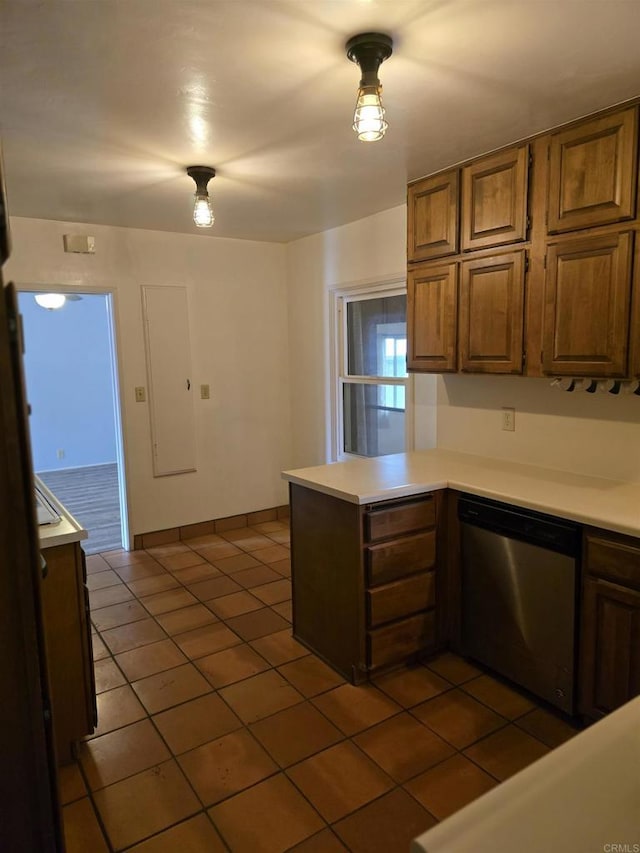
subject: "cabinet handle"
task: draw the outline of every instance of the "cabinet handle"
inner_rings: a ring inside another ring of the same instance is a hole
[[[40,553],[41,569],[41,573],[42,579],[46,579],[48,575],[48,566],[46,561],[42,553]]]

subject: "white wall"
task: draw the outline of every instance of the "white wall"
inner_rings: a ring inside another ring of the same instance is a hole
[[[330,411],[331,403],[329,294],[332,287],[402,278],[406,264],[406,209],[403,205],[341,227],[285,245],[16,218],[12,220],[13,255],[6,267],[6,278],[15,282],[113,289],[115,297],[131,532],[140,533],[278,505],[287,501],[287,490],[279,475],[284,468],[321,464],[330,459]],[[419,449],[431,446],[439,446],[620,479],[640,481],[640,398],[614,398],[607,395],[566,394],[549,388],[548,381],[510,377],[415,376],[415,445]],[[152,478],[148,406],[134,403],[133,388],[146,382],[140,287],[145,284],[184,285],[189,291],[194,383],[211,385],[211,401],[195,400],[198,459],[198,472],[161,478]],[[97,246],[95,256],[63,253],[63,233],[94,234]],[[500,431],[499,410],[502,405],[516,407],[516,433]]]
[[[414,383],[415,407],[415,447],[419,449],[436,446],[587,474],[631,481],[640,481],[640,397],[614,397],[607,394],[565,393],[552,389],[547,379],[455,375],[443,377],[416,375]],[[329,422],[325,416],[330,403],[328,293],[331,287],[365,279],[371,281],[402,275],[406,267],[406,209],[404,205],[289,245],[289,317],[292,358],[291,391],[295,466],[317,465],[330,460]],[[500,410],[503,405],[516,408],[516,430],[512,433],[500,430]]]
[[[294,466],[298,467],[325,463],[331,460],[330,412],[332,391],[330,371],[331,349],[331,325],[329,292],[334,289],[366,282],[373,283],[406,278],[406,206],[402,205],[346,225],[290,243],[288,247],[288,283],[289,335],[291,350],[291,386]],[[415,386],[416,410],[416,447],[434,446],[435,438],[435,377],[418,377]]]
[[[17,283],[58,284],[114,290],[131,533],[141,533],[276,506],[287,502],[287,490],[279,472],[291,465],[291,454],[286,291],[286,245],[19,218],[12,218],[13,253],[6,267],[6,279]],[[142,319],[141,285],[185,285],[189,294],[192,355],[195,387],[207,382],[211,387],[211,400],[195,398],[198,471],[156,479],[152,476],[148,404],[134,403],[134,386],[147,386]],[[64,254],[62,237],[66,233],[95,235],[96,255]]]
[[[438,446],[579,473],[636,482],[640,481],[640,397],[580,392],[567,393],[551,388],[549,379],[453,375],[440,378],[438,384],[437,432]],[[501,430],[501,411],[502,406],[515,407],[515,432]]]

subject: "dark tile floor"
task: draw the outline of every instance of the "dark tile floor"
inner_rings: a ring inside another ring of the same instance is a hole
[[[377,853],[408,851],[410,840],[575,734],[568,723],[449,652],[423,665],[402,668],[361,687],[353,687],[291,637],[289,534],[286,522],[274,521],[137,552],[114,551],[87,558],[100,727],[80,746],[78,761],[60,772],[68,853],[135,850],[139,853],[216,853],[279,853],[283,851]]]

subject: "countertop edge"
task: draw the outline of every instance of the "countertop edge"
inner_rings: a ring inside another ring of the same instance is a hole
[[[640,537],[640,483],[610,480],[527,464],[442,449],[435,449],[395,455],[409,467],[432,469],[411,480],[400,463],[397,479],[401,479],[397,486],[393,484],[394,457],[379,457],[283,471],[281,477],[292,483],[359,505],[414,496],[446,488],[505,502],[579,523],[634,537]],[[498,484],[494,486],[486,481],[495,478]],[[376,489],[375,479],[385,484]],[[634,506],[639,507],[635,514],[631,511]],[[354,483],[352,488],[346,485],[347,481]]]
[[[637,697],[559,746],[427,831],[411,842],[411,853],[454,853],[473,849],[479,853],[508,849],[519,849],[525,852],[563,849],[571,851],[615,849],[615,844],[606,844],[610,839],[634,842],[635,812],[627,807],[640,796],[640,778],[635,771],[640,753],[640,740],[637,735],[640,718],[640,697]],[[611,796],[601,798],[602,789],[609,791]]]
[[[60,515],[61,520],[58,524],[38,526],[39,545],[42,550],[65,544],[79,542],[88,538],[88,532],[82,525],[64,506],[39,478],[34,474],[35,484]]]

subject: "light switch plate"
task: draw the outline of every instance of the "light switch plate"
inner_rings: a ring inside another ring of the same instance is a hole
[[[502,407],[502,430],[509,431],[515,431],[515,409],[510,407]]]
[[[201,399],[206,400],[210,399],[210,386],[207,384],[202,384],[200,387],[200,393]]]
[[[141,386],[135,387],[135,396],[136,402],[146,402],[146,395],[145,388]]]

